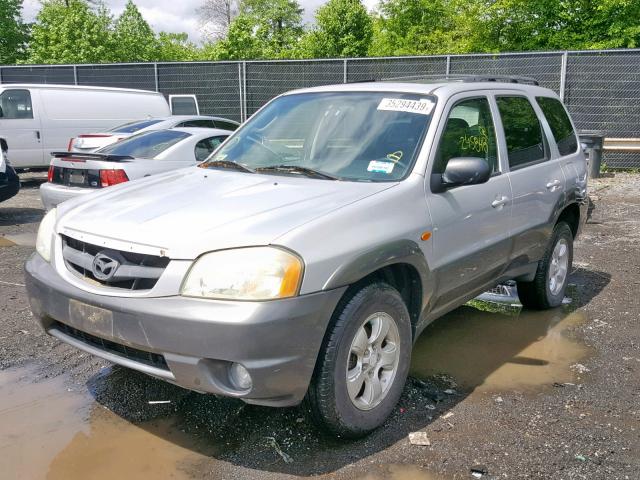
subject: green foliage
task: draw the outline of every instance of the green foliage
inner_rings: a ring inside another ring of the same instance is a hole
[[[21,16],[22,2],[19,0],[0,0],[0,64],[8,64],[15,63],[23,58],[25,49],[25,45],[28,39],[28,28],[24,23]]]
[[[380,12],[374,23],[374,38],[370,51],[371,55],[397,55],[443,53],[448,53],[455,49],[454,45],[458,26],[456,25],[455,2],[444,0],[383,0],[379,7]]]
[[[280,58],[287,57],[303,35],[302,18],[302,10],[297,0],[244,0],[240,6],[240,13],[231,23],[226,38],[212,45],[204,46],[208,58],[219,59],[231,59]]]
[[[124,10],[120,16],[116,20],[114,25],[113,36],[115,50],[114,55],[117,61],[150,61],[156,59],[156,37],[153,31],[145,20],[132,0],[128,0]]]
[[[45,0],[30,33],[21,18],[21,2],[17,0],[0,0],[0,63],[92,63],[122,61],[157,61],[332,57],[344,57],[514,51],[640,47],[640,0],[429,0],[381,0],[375,13],[369,14],[360,0],[329,0],[316,11],[315,24],[305,31],[302,24],[302,10],[297,0],[238,0],[237,14],[220,40],[198,47],[189,41],[187,35],[162,32],[156,35],[140,13],[133,1],[129,0],[123,12],[115,21],[104,3],[86,0]],[[224,15],[227,21],[236,13],[236,0],[219,0],[211,3],[228,7]]]
[[[86,1],[79,0],[48,0],[43,3],[40,11],[32,28],[32,35],[28,52],[28,63],[84,63],[114,61],[114,50],[110,28],[111,18],[106,8],[100,7],[95,11],[90,8]]]
[[[155,60],[160,61],[182,61],[197,60],[201,57],[196,45],[189,41],[187,33],[175,33],[159,32],[156,44]]]
[[[372,20],[363,4],[360,0],[330,0],[318,9],[315,15],[316,25],[306,36],[301,45],[301,56],[318,58],[327,57],[361,57],[367,55],[372,40],[373,32]]]

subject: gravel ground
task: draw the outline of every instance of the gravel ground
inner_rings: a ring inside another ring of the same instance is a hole
[[[317,431],[301,408],[273,409],[245,405],[238,401],[196,394],[83,354],[41,333],[29,312],[23,284],[23,263],[32,251],[37,224],[43,214],[37,191],[38,179],[30,175],[19,195],[0,205],[0,293],[5,301],[0,304],[0,372],[28,369],[30,383],[39,384],[61,376],[68,391],[86,393],[90,406],[102,406],[122,420],[196,454],[174,464],[176,474],[199,478],[276,478],[315,475],[343,478],[445,479],[454,478],[481,478],[640,479],[640,296],[640,175],[620,174],[591,182],[591,216],[576,246],[571,292],[572,302],[557,315],[578,318],[559,333],[550,328],[530,329],[511,341],[497,332],[451,345],[452,360],[465,375],[427,373],[417,361],[428,361],[425,351],[415,356],[411,379],[398,408],[383,428],[363,440],[347,442],[330,439]],[[527,348],[558,334],[582,352],[560,355],[542,345],[541,354],[555,358],[560,367],[526,387],[522,378],[511,378],[511,382],[495,383],[494,377],[511,364],[545,365],[546,360],[526,357]],[[463,307],[430,327],[423,336],[440,335],[442,330],[480,319],[490,325],[493,317],[504,315]],[[413,431],[425,431],[431,446],[412,446],[407,437]],[[491,355],[485,371],[471,369]],[[168,404],[148,405],[154,399],[171,400]],[[0,425],[0,458],[5,443]],[[449,338],[455,339],[457,330],[448,330]],[[541,323],[550,317],[538,314]],[[3,401],[0,389],[0,416]]]

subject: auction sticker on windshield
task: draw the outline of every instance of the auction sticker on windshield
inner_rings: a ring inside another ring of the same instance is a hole
[[[378,105],[377,110],[394,111],[412,113],[426,115],[430,115],[436,103],[428,99],[411,100],[407,99],[391,98],[383,98]]]
[[[377,173],[384,173],[388,174],[392,173],[394,167],[394,163],[390,162],[376,161],[375,160],[370,162],[368,166],[367,171]]]

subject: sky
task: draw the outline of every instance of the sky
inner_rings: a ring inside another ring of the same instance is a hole
[[[133,0],[146,20],[155,31],[180,32],[187,32],[191,41],[198,43],[202,40],[195,11],[203,2],[203,0]],[[305,11],[303,20],[308,23],[312,23],[315,10],[327,0],[299,0]],[[23,0],[23,18],[27,21],[33,21],[40,8],[40,0]],[[106,0],[105,2],[115,16],[119,15],[123,10],[127,0]],[[371,10],[379,0],[364,0],[364,4]]]

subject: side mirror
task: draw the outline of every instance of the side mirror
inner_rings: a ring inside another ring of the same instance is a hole
[[[464,185],[480,184],[488,181],[491,176],[491,169],[486,160],[476,157],[457,157],[449,160],[443,174],[432,174],[431,183],[433,193],[439,193],[451,188]]]

